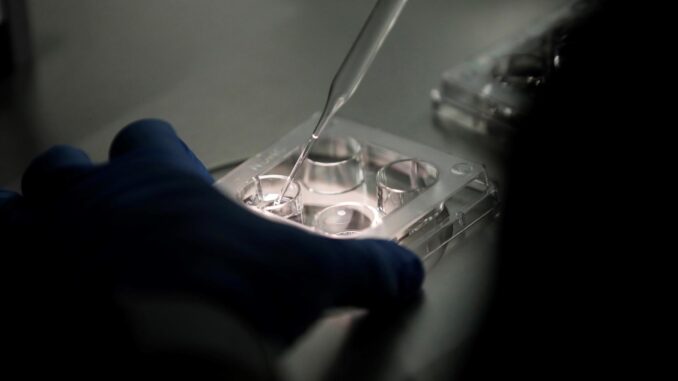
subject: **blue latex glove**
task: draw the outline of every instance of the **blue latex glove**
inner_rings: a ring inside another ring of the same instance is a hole
[[[415,255],[392,242],[373,240],[333,240],[264,219],[227,199],[211,185],[213,181],[207,170],[167,123],[159,120],[144,120],[132,124],[121,131],[112,143],[109,163],[95,166],[83,151],[67,146],[54,147],[33,161],[23,176],[22,195],[0,191],[0,227],[21,258],[11,271],[23,275],[19,288],[38,296],[50,293],[49,301],[61,298],[92,301],[101,304],[117,291],[175,293],[214,298],[232,310],[265,336],[283,342],[291,342],[328,307],[349,305],[371,308],[390,306],[412,297],[420,291],[423,275],[421,263]]]

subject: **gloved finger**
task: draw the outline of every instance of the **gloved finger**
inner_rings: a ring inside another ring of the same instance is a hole
[[[213,179],[204,165],[178,136],[170,124],[164,121],[156,119],[144,119],[132,123],[121,130],[113,140],[109,153],[110,160],[114,161],[126,157],[142,158],[159,161],[193,173],[212,183]]]
[[[259,267],[261,272],[268,268],[271,272],[258,277],[256,287],[262,287],[252,295],[263,295],[268,298],[264,301],[252,300],[247,308],[253,312],[250,316],[254,324],[273,337],[282,338],[284,342],[289,342],[303,332],[326,308],[347,306],[368,308],[374,310],[396,306],[414,300],[420,292],[424,276],[423,266],[416,255],[393,242],[378,240],[339,240],[322,237],[280,224],[271,223],[256,229],[259,251],[256,257],[269,253]],[[271,319],[272,311],[278,314],[276,319]]]
[[[23,230],[32,223],[34,219],[31,211],[27,206],[24,198],[20,195],[14,192],[0,189],[0,234],[6,234],[7,238],[21,240],[16,233]],[[13,247],[10,243],[3,240],[2,244],[6,247]]]
[[[93,164],[87,154],[82,150],[70,146],[60,145],[51,148],[37,157],[32,161],[22,177],[22,192],[25,197],[29,199],[40,200],[38,199],[46,200],[56,197],[63,192],[82,175],[88,172],[93,168]]]
[[[19,198],[21,196],[15,192],[8,191],[6,190],[0,189],[0,210],[2,210],[3,206],[4,205],[8,205],[13,201]]]
[[[370,308],[377,308],[390,306],[413,299],[420,292],[424,277],[424,271],[421,261],[415,254],[392,241],[368,239],[364,240],[332,240],[331,244],[336,247],[328,249],[333,257],[333,262],[331,270],[334,288],[334,306],[354,306]]]
[[[2,189],[0,189],[0,226],[2,226],[10,221],[14,220],[14,216],[17,210],[20,206],[22,199],[20,195],[15,192],[10,191]]]
[[[322,288],[326,299],[322,303],[328,306],[354,306],[372,308],[397,304],[413,297],[418,294],[423,281],[424,273],[421,261],[415,254],[391,241],[370,239],[354,240],[332,239],[307,232],[284,224],[274,223],[244,210],[236,217],[240,224],[232,229],[242,241],[254,241],[262,253],[273,250],[274,254],[266,256],[268,263],[280,273],[295,274],[303,279],[284,281],[289,285],[299,283],[303,287],[297,291],[302,292],[308,286]]]

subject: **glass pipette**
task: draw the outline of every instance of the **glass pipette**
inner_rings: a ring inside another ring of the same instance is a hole
[[[303,148],[288,177],[282,190],[278,196],[276,203],[280,202],[310,151],[313,145],[336,112],[344,105],[355,92],[401,12],[408,0],[378,0],[334,77],[330,86],[328,97],[324,108],[311,136]]]

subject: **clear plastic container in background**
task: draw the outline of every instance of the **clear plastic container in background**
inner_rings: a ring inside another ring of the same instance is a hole
[[[566,55],[567,46],[570,42],[570,32],[580,19],[587,15],[596,5],[598,1],[586,0],[570,2],[535,23],[528,29],[516,35],[478,56],[444,72],[440,87],[432,90],[431,95],[435,123],[444,128],[460,128],[488,135],[509,135],[520,125],[520,121],[531,111],[541,89],[557,72],[566,62]]]

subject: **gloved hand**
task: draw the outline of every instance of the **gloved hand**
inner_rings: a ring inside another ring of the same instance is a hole
[[[336,240],[314,235],[293,227],[269,221],[227,199],[211,185],[213,180],[205,168],[167,123],[157,120],[144,120],[132,124],[121,131],[112,143],[109,163],[95,166],[83,151],[67,146],[54,147],[34,160],[25,173],[22,182],[23,195],[0,190],[0,232],[4,233],[3,241],[14,241],[3,257],[15,259],[5,270],[22,279],[10,286],[45,300],[70,299],[98,303],[119,291],[189,294],[213,298],[229,308],[267,337],[288,343],[300,334],[329,306],[385,307],[415,296],[421,287],[423,272],[420,261],[414,254],[392,242],[373,240]]]

